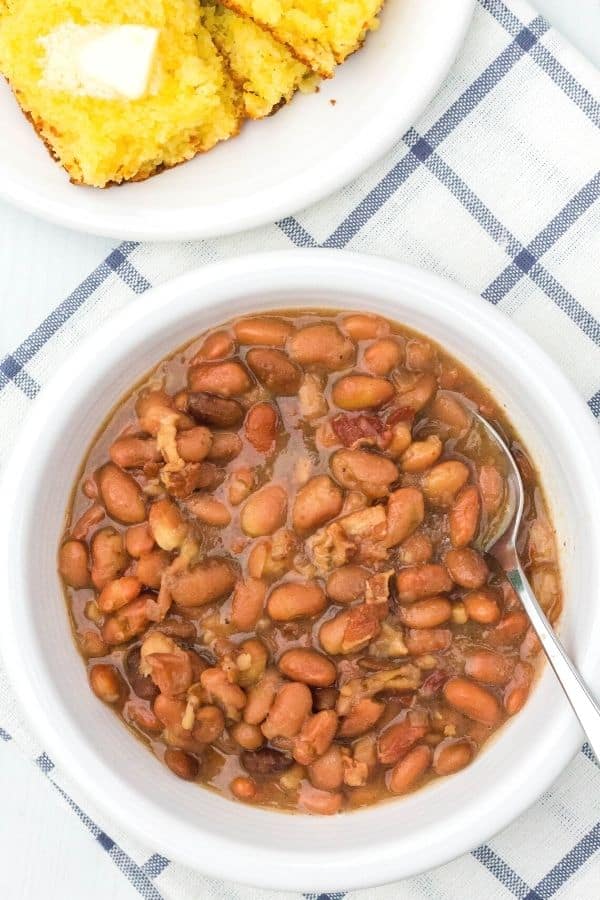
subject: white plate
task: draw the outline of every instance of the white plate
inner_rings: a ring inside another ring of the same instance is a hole
[[[53,222],[87,232],[121,238],[159,240],[199,238],[231,233],[277,220],[298,211],[343,186],[391,148],[427,104],[448,71],[460,47],[472,15],[474,0],[388,0],[379,31],[370,35],[363,49],[342,66],[334,79],[324,84],[318,94],[296,97],[292,103],[267,121],[246,123],[239,136],[203,156],[142,183],[101,190],[71,186],[64,172],[51,158],[20,111],[5,82],[0,85],[0,197]]]

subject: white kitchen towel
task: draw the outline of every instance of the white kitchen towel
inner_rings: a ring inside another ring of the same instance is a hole
[[[467,41],[450,75],[429,108],[386,157],[339,193],[298,215],[260,229],[220,239],[164,245],[121,243],[0,365],[0,464],[4,461],[36,395],[57,366],[81,340],[126,303],[143,303],[143,291],[191,268],[246,252],[295,246],[347,248],[397,259],[434,271],[461,284],[497,306],[542,345],[575,384],[596,416],[600,415],[600,87],[600,73],[573,50],[531,7],[519,0],[480,0]],[[600,893],[600,772],[586,746],[557,783],[531,810],[489,843],[443,867],[395,885],[364,891],[321,895],[321,900],[399,900],[418,897],[445,900],[493,898],[598,900]],[[186,900],[209,897],[238,900],[299,898],[298,894],[266,892],[202,877],[137,844],[88,802],[32,737],[0,669],[0,737],[31,758],[42,777],[50,778],[69,806],[143,898]]]

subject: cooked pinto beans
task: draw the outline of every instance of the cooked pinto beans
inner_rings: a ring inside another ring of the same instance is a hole
[[[258,805],[327,816],[409,792],[431,779],[459,773],[474,759],[490,735],[526,704],[540,660],[539,645],[514,590],[476,543],[503,515],[506,491],[504,462],[481,436],[468,408],[438,388],[455,390],[501,426],[525,476],[526,504],[519,546],[534,591],[554,622],[563,601],[555,538],[535,471],[503,413],[474,377],[434,342],[373,314],[299,312],[249,315],[216,327],[164,362],[121,404],[93,445],[78,482],[58,558],[77,641],[87,665],[90,687],[179,778],[208,785],[231,798]]]

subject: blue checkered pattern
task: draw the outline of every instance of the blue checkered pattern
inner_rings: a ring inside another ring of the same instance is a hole
[[[461,282],[510,315],[537,338],[575,381],[595,415],[600,417],[600,203],[600,76],[550,29],[548,23],[520,0],[480,0],[468,42],[448,81],[420,121],[406,133],[386,158],[332,199],[274,225],[242,235],[199,243],[152,247],[124,241],[0,363],[0,409],[8,423],[6,449],[29,404],[57,364],[80,339],[125,303],[170,277],[196,265],[250,250],[290,246],[346,248],[387,255],[430,268]],[[600,823],[594,798],[600,796],[600,773],[587,744],[557,785],[515,824],[488,844],[438,870],[394,886],[363,892],[304,895],[310,900],[358,900],[362,898],[511,898],[534,900],[569,897],[584,900],[600,897],[599,876]],[[73,793],[44,751],[31,754],[31,740],[0,691],[0,739],[21,744],[115,864],[144,898],[179,897],[175,865],[160,855],[135,848],[108,823],[102,827],[72,799]],[[261,897],[261,892],[215,883],[188,873],[188,896]]]

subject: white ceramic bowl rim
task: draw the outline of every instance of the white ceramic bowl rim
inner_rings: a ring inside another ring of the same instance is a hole
[[[111,760],[69,709],[70,697],[55,686],[57,661],[43,657],[35,615],[36,605],[49,599],[31,596],[29,581],[40,543],[33,526],[39,493],[54,475],[47,467],[47,447],[63,445],[76,404],[90,387],[105,382],[112,367],[125,366],[130,354],[171,324],[196,312],[216,323],[247,310],[287,306],[286,297],[308,298],[303,305],[385,309],[393,319],[411,313],[413,326],[429,321],[453,334],[463,333],[484,354],[493,357],[501,346],[506,372],[522,378],[522,389],[554,423],[561,456],[567,455],[567,490],[574,491],[589,547],[600,547],[600,483],[596,469],[600,445],[595,423],[578,394],[538,346],[494,308],[438,277],[386,260],[335,251],[311,250],[254,255],[208,266],[151,291],[110,320],[72,354],[43,391],[21,433],[3,481],[4,512],[0,524],[0,572],[4,610],[0,647],[17,696],[45,748],[106,816],[137,836],[148,846],[208,874],[273,888],[301,890],[343,890],[395,880],[440,864],[488,839],[532,803],[556,778],[580,745],[581,733],[550,672],[546,671],[525,712],[506,726],[500,738],[463,773],[406,799],[331,820],[281,815],[230,803],[202,790],[207,804],[227,805],[226,828],[211,819],[192,823],[183,820],[175,801],[169,807],[121,773],[128,760]],[[595,649],[600,625],[592,608],[591,621],[571,642],[576,661],[592,686],[600,689],[600,666]],[[600,581],[599,560],[588,552],[584,574],[597,594]],[[114,716],[98,704],[93,710],[94,721],[109,729]],[[108,408],[100,402],[95,425],[99,425]],[[528,719],[537,721],[538,734],[528,732]],[[75,656],[74,648],[54,648],[56,652]],[[516,759],[509,748],[510,740],[520,749]],[[569,410],[568,422],[561,425],[561,410]],[[242,839],[236,829],[238,820],[246,827]],[[58,485],[65,497],[71,484]],[[168,788],[174,795],[183,783]]]

